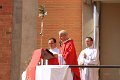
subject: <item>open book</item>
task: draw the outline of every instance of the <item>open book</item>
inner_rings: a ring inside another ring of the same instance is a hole
[[[47,49],[43,50],[42,49],[41,54],[44,59],[50,59],[55,57],[52,52],[51,52]]]

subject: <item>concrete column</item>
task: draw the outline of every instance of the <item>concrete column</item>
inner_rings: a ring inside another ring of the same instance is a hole
[[[36,22],[37,23],[36,21],[37,19],[36,20],[37,16],[38,9],[38,5],[37,2],[38,4],[37,0],[21,0],[23,1],[22,8],[22,32],[21,36],[22,34],[21,47],[21,61],[20,65],[21,63],[20,68],[20,73],[21,73],[25,70],[27,66],[25,62],[29,60],[27,59],[30,59],[32,52],[35,50],[36,46],[36,33],[37,35],[36,31],[37,29],[36,30],[37,26]]]
[[[14,1],[13,4],[14,8],[13,6],[13,20],[12,35],[12,56],[11,60],[12,58],[11,63],[11,75],[10,79],[13,80],[20,80],[20,75],[19,77],[20,73],[20,65],[21,51],[21,43],[22,37],[21,33],[22,29],[22,0],[12,0]]]
[[[84,41],[87,36],[93,37],[94,28],[93,23],[93,9],[92,5],[87,4],[83,2],[83,4],[82,9],[83,7],[82,11],[82,15],[83,13],[82,18],[82,25],[83,23],[82,28],[82,48],[84,49],[86,47]]]
[[[12,39],[12,56],[11,73],[11,80],[19,80],[21,79],[21,75],[24,70],[25,70],[27,66],[25,62],[27,61],[29,57],[31,57],[32,52],[33,52],[36,47],[36,32],[37,24],[36,20],[37,16],[38,8],[37,0],[14,0],[13,17],[13,29],[12,36],[13,34]]]

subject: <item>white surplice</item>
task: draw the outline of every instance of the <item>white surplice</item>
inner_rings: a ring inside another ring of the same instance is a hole
[[[87,48],[81,51],[81,52],[78,58],[78,63],[80,66],[80,63],[84,63],[81,65],[98,65],[99,63],[99,53],[98,55],[97,50],[91,47]],[[98,70],[100,69],[96,68],[81,68],[80,71],[81,73],[80,77],[81,75],[81,80],[98,80],[99,76],[98,75]],[[86,56],[88,57],[84,58],[84,54],[88,55]]]

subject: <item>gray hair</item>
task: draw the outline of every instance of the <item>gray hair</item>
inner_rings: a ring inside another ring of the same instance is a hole
[[[68,34],[66,30],[60,30],[59,32],[59,36],[60,34],[64,35],[68,35]]]

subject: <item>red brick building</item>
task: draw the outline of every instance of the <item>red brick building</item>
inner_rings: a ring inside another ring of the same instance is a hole
[[[13,4],[12,0],[0,0],[0,80],[10,80],[10,70],[11,60],[11,56],[12,42],[11,44],[12,38],[12,33],[13,19],[13,15],[12,17],[13,11]]]
[[[71,1],[63,0],[58,1],[54,0],[46,1],[43,0],[41,3],[41,0],[37,0],[39,1],[38,5],[44,4],[47,12],[47,14],[44,18],[44,22],[43,35],[43,44],[47,44],[47,42],[48,38],[53,37],[55,37],[59,42],[58,35],[59,30],[64,29],[68,31],[70,35],[71,38],[74,39],[76,45],[77,51],[78,53],[81,48],[80,46],[81,44],[81,34],[82,18],[82,13],[81,15],[82,7],[81,0],[69,0]],[[38,21],[37,25],[38,23],[37,30],[37,48],[40,48],[41,47],[40,43],[41,37],[39,33],[40,33],[40,23],[41,25],[40,17],[38,17]],[[41,45],[46,48],[48,46],[46,45]]]
[[[68,31],[70,35],[70,37],[74,40],[77,53],[78,55],[81,49],[81,41],[82,15],[82,1],[80,0],[37,0],[39,1],[31,0],[0,0],[0,80],[20,80],[21,74],[25,69],[27,65],[26,66],[25,60],[26,62],[31,55],[34,49],[41,48],[41,47],[46,48],[47,48],[47,42],[48,38],[53,37],[54,37],[59,41],[58,35],[58,31],[62,29],[64,29]],[[47,12],[47,14],[44,18],[44,24],[42,42],[42,47],[41,44],[41,35],[39,34],[41,29],[40,24],[41,24],[41,20],[39,16],[38,18],[38,6],[41,5],[45,5],[45,8]],[[59,44],[56,45],[59,47]]]

